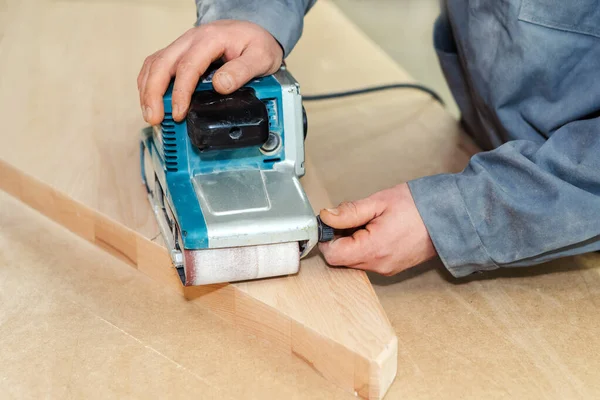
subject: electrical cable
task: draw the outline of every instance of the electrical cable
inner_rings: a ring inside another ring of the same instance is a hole
[[[328,93],[313,95],[303,95],[302,97],[303,101],[318,101],[330,99],[334,99],[369,93],[374,92],[392,89],[414,89],[422,91],[430,95],[443,106],[445,106],[445,104],[441,97],[433,90],[420,84],[399,83],[397,84],[390,84],[378,86],[373,86],[360,89],[351,90],[339,92]]]

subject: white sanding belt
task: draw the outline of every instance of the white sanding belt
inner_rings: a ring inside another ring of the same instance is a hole
[[[226,282],[233,282],[267,277],[293,274],[298,271],[300,262],[299,257],[299,246],[297,242],[278,244],[193,251],[185,252],[186,262],[186,279],[190,285],[202,285]]]

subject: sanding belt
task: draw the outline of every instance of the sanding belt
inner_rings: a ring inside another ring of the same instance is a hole
[[[267,277],[293,274],[298,271],[300,260],[299,246],[297,242],[217,249],[190,251],[185,252],[186,264],[186,277],[189,285],[205,285],[220,282],[232,282],[263,278]]]

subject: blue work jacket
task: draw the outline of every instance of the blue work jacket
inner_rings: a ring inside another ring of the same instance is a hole
[[[423,177],[409,182],[409,187],[437,251],[446,268],[456,277],[501,267],[530,266],[561,257],[600,250],[600,2],[595,0],[449,0],[442,3],[442,12],[435,25],[434,43],[443,71],[458,105],[467,131],[484,151],[472,157],[466,169],[459,173]],[[198,23],[227,18],[248,20],[263,26],[281,43],[287,56],[301,35],[303,16],[315,1],[303,0],[198,0]]]

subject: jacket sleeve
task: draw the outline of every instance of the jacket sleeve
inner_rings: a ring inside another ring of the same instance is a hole
[[[456,277],[462,277],[478,271],[495,269],[500,267],[529,266],[561,257],[600,250],[600,112],[595,112],[587,117],[564,125],[556,131],[544,142],[518,140],[509,142],[491,151],[474,156],[465,170],[457,174],[445,174],[421,178],[408,183],[414,199],[440,257],[447,268]]]
[[[242,20],[255,23],[270,32],[283,48],[284,52],[284,57],[288,56],[300,38],[303,30],[303,20],[305,15],[317,0],[196,0],[197,14],[197,20],[196,25],[204,24],[218,20],[227,19]]]

